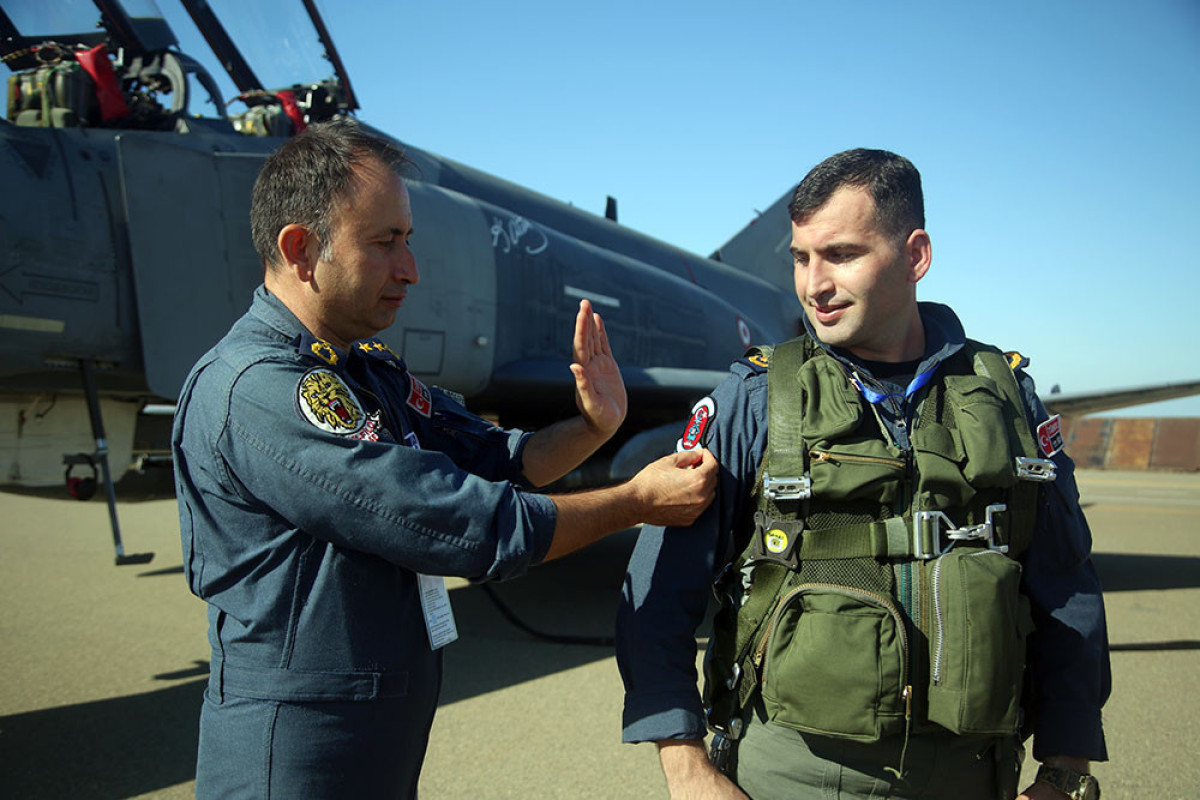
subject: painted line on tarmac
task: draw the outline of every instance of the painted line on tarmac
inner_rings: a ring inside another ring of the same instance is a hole
[[[1155,506],[1122,505],[1099,503],[1088,503],[1084,510],[1087,515],[1097,510],[1106,511],[1114,511],[1136,513],[1147,513],[1200,516],[1200,509],[1182,508],[1166,508]]]

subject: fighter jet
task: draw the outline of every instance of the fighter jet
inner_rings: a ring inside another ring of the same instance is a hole
[[[118,562],[125,563],[112,484],[130,466],[165,461],[171,409],[188,369],[245,310],[263,271],[251,243],[248,212],[251,185],[266,155],[308,124],[359,111],[354,92],[314,0],[240,3],[230,0],[180,0],[210,53],[202,58],[222,67],[239,94],[228,101],[198,55],[181,52],[177,36],[152,0],[56,0],[39,4],[4,1],[0,14],[0,53],[10,74],[7,110],[0,131],[0,485],[36,486],[62,482],[80,499],[106,489]],[[723,378],[729,363],[754,344],[784,341],[798,334],[802,311],[793,291],[784,197],[709,258],[693,254],[621,226],[612,200],[602,217],[399,141],[415,164],[407,183],[422,233],[413,246],[423,274],[413,300],[382,338],[423,381],[460,393],[472,409],[506,426],[536,428],[573,413],[569,341],[579,299],[588,298],[603,315],[626,382],[631,410],[622,435],[571,479],[585,484],[619,479],[671,448],[693,404]],[[249,19],[255,35],[280,37],[242,50],[230,33]],[[281,64],[296,73],[267,86],[258,76],[277,74]]]
[[[0,484],[29,486],[66,481],[79,497],[107,488],[137,459],[145,463],[167,452],[159,413],[168,415],[189,367],[244,311],[263,271],[251,244],[248,210],[251,185],[266,155],[308,124],[358,110],[353,90],[314,3],[274,11],[295,61],[312,67],[286,86],[263,86],[252,65],[221,22],[248,12],[237,3],[182,0],[187,12],[240,94],[228,104],[202,62],[179,50],[176,35],[151,1],[140,0],[134,17],[119,0],[5,5],[0,17],[0,48],[11,75],[7,118],[0,122],[0,353]],[[801,311],[792,291],[743,269],[670,246],[617,224],[613,202],[603,218],[400,141],[414,163],[408,186],[422,229],[414,248],[423,273],[415,300],[382,338],[422,380],[462,394],[473,409],[505,425],[535,428],[573,412],[569,343],[577,302],[586,296],[602,314],[630,394],[630,414],[623,433],[580,480],[603,481],[666,450],[694,401],[719,381],[729,363],[751,345],[795,336]],[[283,46],[255,48],[253,54],[279,60]],[[666,298],[673,313],[656,313]]]

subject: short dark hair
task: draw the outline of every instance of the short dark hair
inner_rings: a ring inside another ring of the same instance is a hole
[[[321,258],[328,258],[334,217],[351,184],[355,168],[369,159],[377,159],[399,175],[409,162],[403,150],[394,143],[369,133],[352,118],[339,116],[326,122],[314,124],[286,142],[266,160],[255,181],[251,202],[251,228],[254,245],[264,265],[270,267],[278,262],[277,240],[280,230],[290,224],[304,225],[316,235],[321,244]]]
[[[891,236],[907,237],[913,230],[926,227],[920,173],[909,160],[889,151],[859,148],[845,151],[827,158],[811,170],[796,188],[789,206],[789,213],[793,222],[800,223],[825,204],[836,191],[845,186],[862,187],[872,195],[876,208],[876,220],[881,231]]]

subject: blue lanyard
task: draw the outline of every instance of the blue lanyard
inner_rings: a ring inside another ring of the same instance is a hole
[[[899,396],[895,393],[885,393],[879,392],[865,385],[856,373],[852,373],[851,381],[871,404],[877,404],[890,397]],[[905,389],[904,398],[910,397],[926,385],[932,378],[939,364],[935,363],[931,368],[915,376]]]

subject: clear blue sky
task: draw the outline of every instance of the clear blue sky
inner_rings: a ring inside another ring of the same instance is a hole
[[[618,197],[621,223],[698,253],[710,253],[793,185],[821,158],[856,145],[890,149],[912,158],[923,174],[934,262],[918,296],[954,305],[972,336],[1027,354],[1042,392],[1057,384],[1066,392],[1200,378],[1200,3],[1196,0],[949,2],[728,2],[515,0],[505,3],[319,0],[362,105],[359,117],[418,146],[602,214],[606,194]],[[1200,397],[1132,409],[1125,414],[1200,416]],[[158,0],[170,20],[180,14],[176,0]]]
[[[1200,378],[1200,3],[1192,0],[967,3],[957,2],[663,2],[353,3],[354,13],[326,0],[321,5],[362,104],[360,116],[403,140],[602,214],[606,194],[617,196],[622,223],[693,251],[709,254],[829,154],[854,146],[882,147],[908,156],[922,172],[935,262],[918,295],[955,306],[972,336],[1026,353],[1042,392],[1058,383],[1064,392]],[[1200,417],[1200,397],[1128,411]]]

